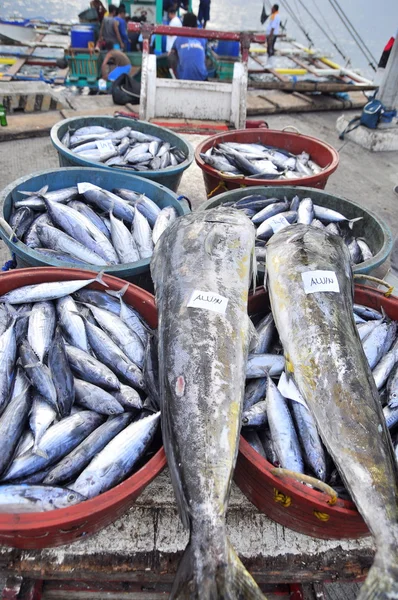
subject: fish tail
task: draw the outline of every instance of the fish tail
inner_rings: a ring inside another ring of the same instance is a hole
[[[116,291],[112,290],[106,290],[106,293],[110,295],[111,296],[118,298],[122,298],[129,287],[129,283],[126,284],[126,285],[121,288],[121,289]]]
[[[194,546],[191,540],[186,549],[178,569],[170,596],[170,600],[212,600],[218,598],[242,600],[265,600],[264,596],[252,577],[242,564],[231,544],[227,541],[226,555],[218,554],[212,555],[207,548],[203,548],[204,553],[199,555],[200,550]]]
[[[353,229],[354,222],[355,223],[363,219],[363,217],[356,217],[358,218],[354,218],[348,221],[348,225],[351,230]]]
[[[362,586],[359,594],[357,600],[398,600],[398,545],[393,551],[385,554],[383,561],[377,553],[373,565],[370,570],[366,580]]]
[[[96,281],[102,284],[103,286],[108,287],[109,287],[107,283],[103,280],[103,277],[105,273],[104,271],[100,271],[95,279],[95,281]]]

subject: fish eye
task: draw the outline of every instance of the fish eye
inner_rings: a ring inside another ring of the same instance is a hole
[[[76,500],[76,495],[72,493],[69,493],[67,497],[68,502],[72,502]]]
[[[116,410],[114,409],[110,409],[110,413],[113,414],[115,414]]]
[[[397,397],[397,393],[395,392],[393,392],[392,395],[393,398],[396,398]]]

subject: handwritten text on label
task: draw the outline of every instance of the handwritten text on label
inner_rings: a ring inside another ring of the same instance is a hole
[[[101,156],[106,155],[110,153],[113,153],[115,149],[113,142],[110,140],[98,140],[96,143]]]
[[[289,226],[289,222],[287,220],[283,215],[279,214],[272,217],[268,219],[268,222],[272,229],[274,233],[276,233],[280,230],[288,226]]]
[[[197,290],[194,290],[187,305],[189,307],[195,308],[199,308],[216,312],[220,314],[225,314],[227,307],[229,299],[214,292],[209,292]]]
[[[338,292],[340,291],[336,273],[332,271],[317,270],[306,272],[301,274],[304,286],[304,290],[306,294],[318,292]]]

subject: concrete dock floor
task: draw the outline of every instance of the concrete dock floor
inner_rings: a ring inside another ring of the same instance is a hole
[[[396,239],[398,231],[398,197],[393,191],[393,187],[398,184],[398,152],[372,154],[350,142],[340,142],[335,127],[337,112],[316,113],[266,116],[270,128],[281,129],[289,125],[296,127],[301,133],[317,137],[329,143],[340,151],[340,164],[336,172],[330,179],[327,186],[328,191],[355,201],[374,212],[385,220]],[[30,173],[58,167],[58,156],[48,137],[37,138],[4,142],[0,144],[1,188],[20,177]],[[102,551],[106,548],[110,533],[121,524],[130,524],[136,512],[143,509],[145,503],[159,486],[167,490],[167,509],[173,513],[164,530],[164,541],[174,550],[181,550],[185,543],[181,534],[167,471],[158,483],[154,482],[141,498],[136,508],[114,525],[85,542],[78,542],[73,548],[76,553]],[[252,522],[262,522],[262,538],[275,527],[283,539],[290,539],[289,547],[295,547],[298,553],[304,548],[308,557],[315,549],[312,540],[278,526],[273,525],[250,505]],[[194,163],[184,174],[178,193],[189,196],[195,210],[206,198],[201,170]],[[357,584],[346,585],[328,584],[322,589],[326,599],[333,600],[354,598],[358,590]],[[43,560],[46,556],[56,563],[63,564],[69,552],[66,546],[61,549],[44,551]],[[238,550],[247,556],[251,556],[252,545],[256,546],[254,531],[251,531],[249,547],[239,540],[239,527],[234,530]],[[249,505],[235,485],[231,501],[232,512],[240,504],[248,509]],[[370,539],[359,542],[344,542],[339,546],[343,550],[356,547],[371,551]],[[0,243],[0,264],[9,259],[8,249]],[[9,557],[9,552],[3,548],[0,552],[2,568]],[[186,136],[196,146],[203,137],[198,135]],[[21,553],[32,560],[36,553]],[[170,530],[179,532],[178,536],[170,534]]]

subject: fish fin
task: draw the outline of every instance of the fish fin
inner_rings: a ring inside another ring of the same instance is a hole
[[[251,575],[245,568],[228,540],[227,541],[226,557],[222,554],[214,558],[211,552],[208,552],[208,548],[204,547],[201,553],[197,545],[191,540],[186,549],[177,571],[170,596],[170,600],[184,600],[188,598],[238,598],[246,600],[265,600],[265,597]],[[199,551],[200,569],[195,565],[196,555]]]
[[[43,363],[38,360],[36,363],[30,363],[23,365],[24,369],[26,369],[38,367],[43,365]]]
[[[258,333],[254,325],[249,316],[247,316],[249,324],[248,327],[249,348],[249,352],[254,349],[258,341]]]
[[[353,227],[354,223],[363,219],[363,217],[356,217],[358,218],[354,218],[348,221],[348,225],[351,230],[353,229]]]
[[[361,588],[357,600],[396,600],[398,597],[398,567],[397,552],[395,548],[395,551],[390,552],[383,561],[378,553],[377,553],[373,564],[366,579]]]
[[[113,297],[120,298],[122,298],[125,293],[129,287],[129,283],[126,284],[126,285],[121,288],[121,289],[116,291],[114,290],[106,290],[106,293]]]
[[[104,271],[100,271],[95,279],[95,281],[96,281],[100,283],[105,287],[109,287],[107,283],[103,280],[103,277],[105,273]]]
[[[179,514],[182,522],[185,528],[189,529],[190,525],[190,521],[188,504],[182,487],[182,483],[179,476],[179,470],[175,454],[170,422],[171,418],[167,404],[162,401],[162,394],[160,398],[161,410],[162,438],[167,458],[170,476],[172,481],[174,492]]]
[[[47,193],[49,186],[47,185],[34,192],[30,192],[20,191],[21,194],[27,196],[38,196],[42,197]]]
[[[32,453],[45,459],[48,459],[48,454],[43,450],[36,444],[35,444],[32,449]]]

